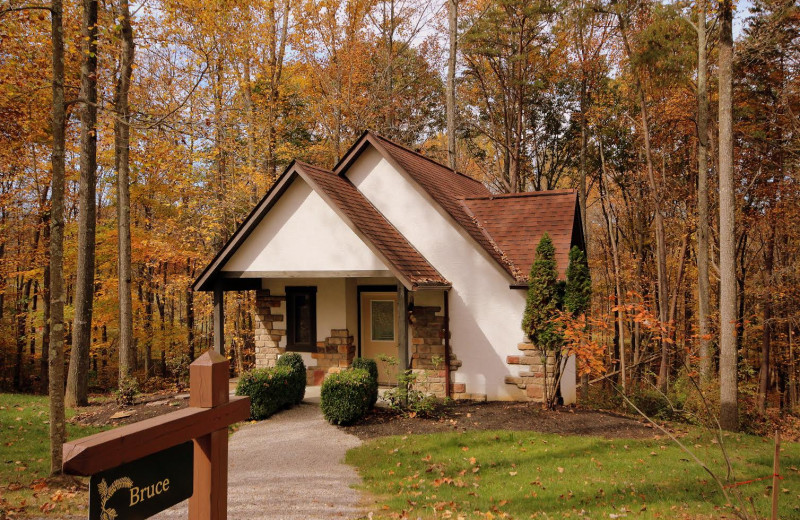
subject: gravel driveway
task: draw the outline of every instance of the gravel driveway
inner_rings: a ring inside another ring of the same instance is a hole
[[[318,388],[309,387],[305,402],[259,423],[243,425],[229,440],[229,466],[228,519],[268,519],[282,520],[358,518],[362,513],[360,506],[361,494],[350,487],[361,481],[354,469],[343,462],[346,451],[361,444],[359,439],[332,426],[323,419],[318,404]],[[187,518],[187,501],[153,517],[157,519]]]

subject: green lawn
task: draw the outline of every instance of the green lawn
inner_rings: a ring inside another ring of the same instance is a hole
[[[376,439],[348,452],[346,461],[356,467],[363,478],[363,488],[378,501],[370,508],[375,518],[610,518],[733,518],[718,487],[704,471],[670,440],[633,440],[551,435],[528,432],[491,431],[394,437]],[[772,474],[773,445],[771,441],[745,435],[731,435],[725,438],[736,473],[736,480],[745,480]],[[800,519],[800,444],[784,443],[782,451],[782,463],[785,480],[781,481],[780,519]],[[708,435],[696,431],[681,439],[704,461],[725,477],[718,446]],[[761,517],[767,517],[770,510],[771,479],[735,488],[752,498]]]
[[[41,480],[49,475],[49,437],[48,431],[49,405],[47,397],[21,394],[0,393],[0,517],[4,517],[4,510],[24,507],[24,513],[34,513],[47,512],[52,508],[52,514],[62,513],[81,500],[79,494],[73,495],[73,491],[68,488],[62,489]],[[67,424],[67,439],[73,439],[99,432],[100,428],[79,426]],[[71,417],[74,413],[69,409],[66,416]]]

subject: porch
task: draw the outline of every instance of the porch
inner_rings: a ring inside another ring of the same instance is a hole
[[[376,360],[379,371],[379,383],[383,386],[396,385],[399,372],[410,368],[417,377],[417,387],[421,390],[441,397],[468,398],[464,384],[454,383],[454,373],[462,364],[452,353],[449,330],[449,288],[427,288],[410,291],[396,278],[388,276],[325,276],[318,272],[316,277],[223,278],[214,291],[215,313],[219,310],[220,316],[215,321],[215,348],[224,353],[224,342],[217,342],[216,338],[224,337],[224,293],[228,290],[255,289],[256,303],[254,314],[255,366],[260,369],[274,366],[278,358],[286,352],[300,352],[307,367],[307,385],[320,385],[326,376],[351,366],[355,356]]]

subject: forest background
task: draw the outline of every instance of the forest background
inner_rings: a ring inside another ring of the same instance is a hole
[[[486,183],[495,192],[577,188],[592,275],[591,334],[577,334],[597,354],[585,372],[584,383],[599,377],[633,395],[671,394],[698,378],[722,404],[723,421],[731,428],[758,415],[797,408],[797,335],[800,324],[800,134],[800,8],[789,0],[757,0],[740,8],[736,42],[731,42],[731,2],[460,0],[429,2],[417,0],[150,0],[129,5],[127,0],[57,0],[50,3],[0,2],[0,388],[57,393],[66,381],[47,379],[59,362],[67,372],[67,404],[84,404],[88,390],[107,391],[130,374],[152,389],[177,376],[212,343],[210,297],[190,291],[189,284],[293,158],[331,167],[365,129],[371,129]],[[236,373],[252,367],[254,294],[227,293],[226,342]],[[731,416],[724,403],[742,407],[745,419]]]

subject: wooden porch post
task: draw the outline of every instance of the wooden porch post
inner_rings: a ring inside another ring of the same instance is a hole
[[[221,284],[217,283],[214,287],[213,292],[213,349],[221,355],[225,356],[224,325],[224,292]]]
[[[398,301],[398,310],[397,314],[398,324],[398,342],[399,352],[398,359],[401,370],[406,370],[409,368],[408,321],[408,291],[402,283],[397,283]]]

